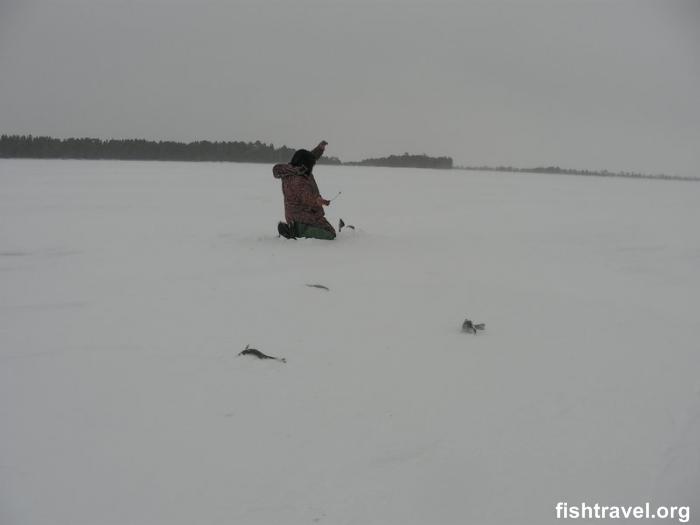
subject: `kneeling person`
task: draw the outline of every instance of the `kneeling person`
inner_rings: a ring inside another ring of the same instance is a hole
[[[311,151],[301,149],[295,152],[289,164],[278,164],[273,167],[273,177],[281,179],[284,198],[285,216],[286,223],[279,222],[278,227],[278,233],[286,238],[304,237],[331,240],[337,236],[334,229],[326,219],[323,206],[328,206],[330,202],[321,196],[313,174],[314,165],[324,152],[327,142],[323,141]]]

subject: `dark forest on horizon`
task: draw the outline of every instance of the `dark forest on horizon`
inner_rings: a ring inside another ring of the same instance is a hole
[[[244,142],[240,141],[226,142],[199,141],[187,143],[171,141],[150,141],[142,139],[114,139],[104,140],[93,138],[76,138],[60,139],[27,135],[1,135],[0,140],[0,158],[84,159],[103,160],[149,160],[172,161],[211,161],[234,162],[275,163],[288,162],[294,153],[294,149],[284,146],[278,148],[261,142]],[[340,159],[324,156],[318,162],[328,164],[341,164]]]
[[[1,135],[0,140],[0,158],[86,159],[123,160],[199,161],[247,162],[264,163],[280,163],[289,161],[295,150],[286,146],[277,147],[260,142],[222,142],[200,141],[185,143],[170,141],[150,141],[142,139],[116,139],[104,140],[92,138],[78,138],[60,139],[27,135]],[[353,163],[343,163],[335,156],[324,156],[319,159],[319,164],[379,166],[452,169],[452,159],[448,157],[430,157],[426,155],[410,155],[406,153],[400,156],[393,155],[383,158],[365,160]]]
[[[418,155],[412,155],[406,152],[402,155],[391,155],[386,157],[366,159],[358,162],[346,162],[345,165],[360,166],[393,167],[408,167],[419,168],[442,169],[453,169],[453,159],[450,157],[431,157],[424,154]]]
[[[76,138],[60,139],[43,136],[2,134],[0,138],[0,158],[67,159],[189,161],[276,163],[289,162],[295,150],[286,146],[277,147],[259,141],[251,142],[198,141],[187,143],[172,141],[151,141],[143,139],[116,139]],[[618,172],[572,169],[555,166],[528,168],[480,166],[454,166],[452,157],[437,157],[405,153],[401,155],[392,155],[352,162],[342,162],[336,157],[323,155],[318,164],[336,165],[440,169],[455,169],[476,171],[553,174],[697,181],[700,178],[658,174],[654,175],[631,172]]]

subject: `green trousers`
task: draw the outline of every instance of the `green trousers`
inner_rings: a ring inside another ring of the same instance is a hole
[[[296,237],[311,238],[329,240],[335,239],[336,235],[335,232],[317,226],[296,222],[294,222]]]

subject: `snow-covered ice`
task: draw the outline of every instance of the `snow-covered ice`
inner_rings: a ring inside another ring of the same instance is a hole
[[[325,196],[343,193],[328,209],[328,219],[356,225],[332,241],[278,239],[275,224],[283,217],[281,190],[266,164],[0,160],[0,521],[3,525],[354,524],[555,524],[555,503],[690,505],[692,523],[700,507],[700,183],[609,178],[317,166],[317,180]],[[248,344],[288,363],[236,356]],[[477,336],[460,332],[465,317],[487,325]]]

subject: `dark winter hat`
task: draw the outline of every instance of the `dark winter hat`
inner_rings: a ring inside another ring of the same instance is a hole
[[[307,169],[307,173],[311,173],[314,166],[316,162],[316,159],[312,153],[308,150],[300,149],[295,152],[290,163],[291,165],[299,167],[300,166],[305,166]]]

